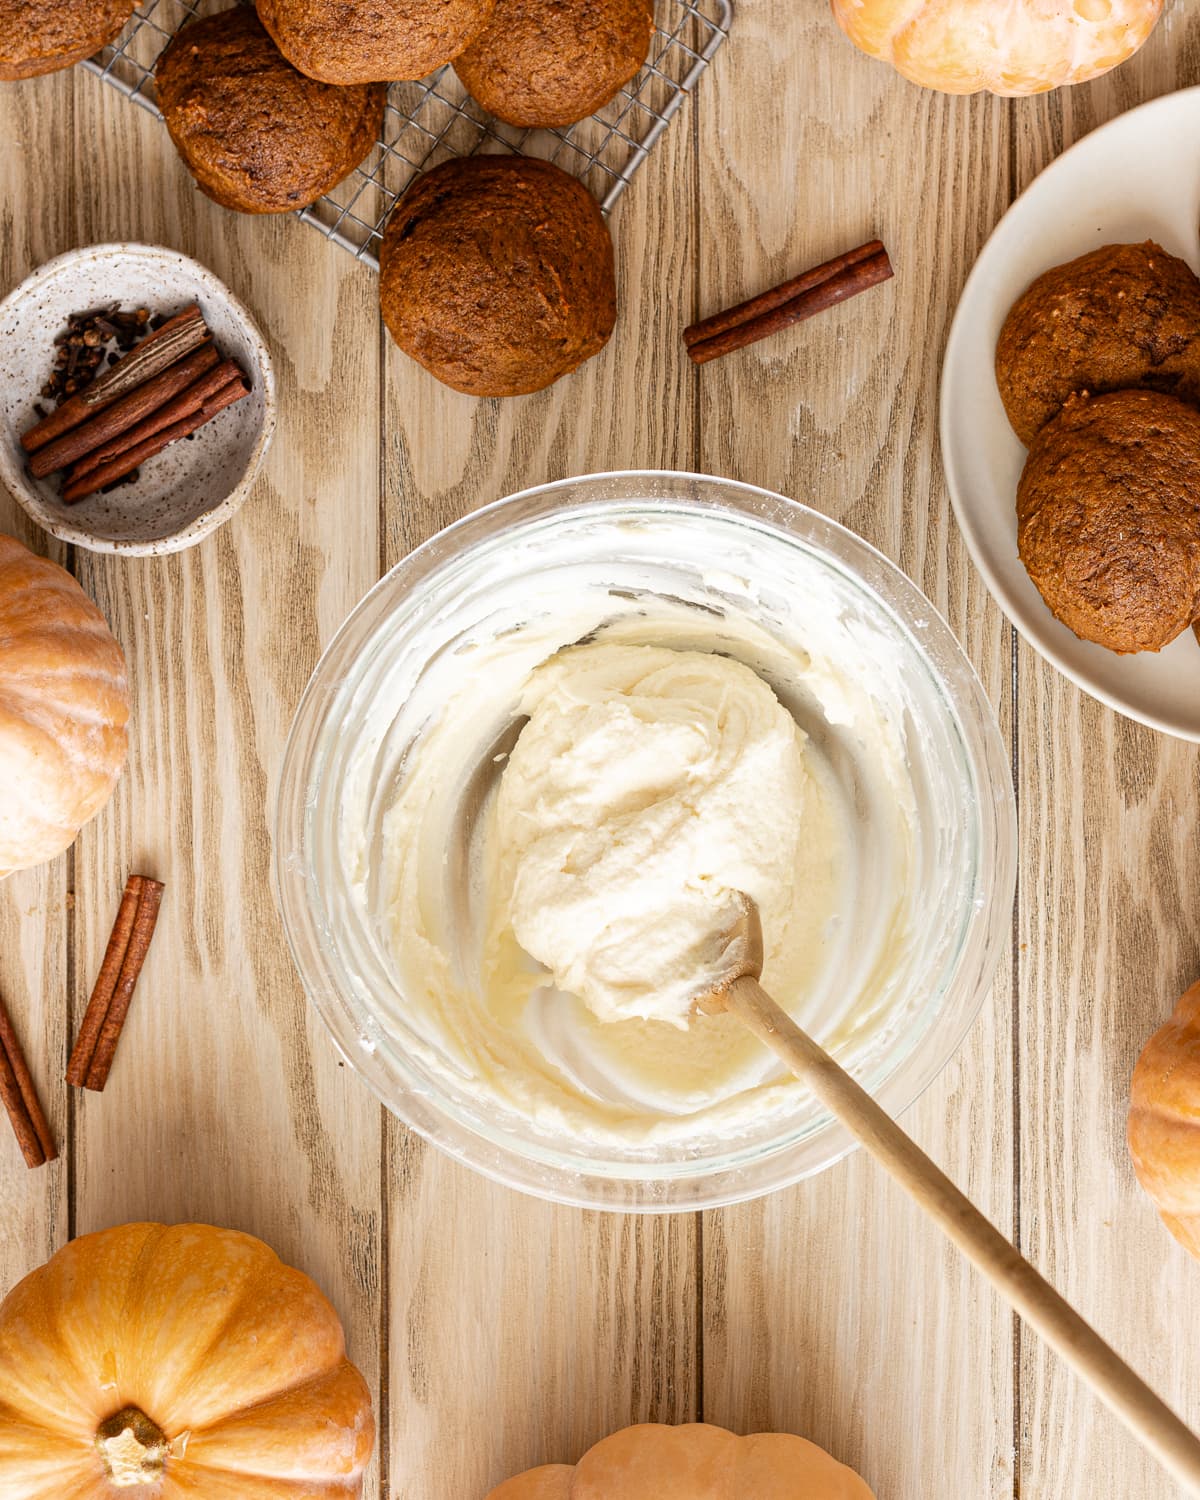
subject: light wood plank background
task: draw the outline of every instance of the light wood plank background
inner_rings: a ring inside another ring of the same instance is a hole
[[[1161,1229],[1133,1180],[1122,1143],[1127,1084],[1135,1053],[1200,967],[1200,752],[1125,722],[1079,693],[1015,640],[968,561],[949,510],[935,436],[938,371],[950,316],[974,256],[1014,195],[1070,141],[1137,102],[1200,79],[1200,19],[1176,0],[1145,51],[1108,80],[1037,100],[951,99],[917,90],[849,48],[820,1],[740,0],[731,41],[614,216],[624,312],[609,351],[548,393],[507,403],[475,402],[442,389],[391,348],[378,323],[374,277],[294,220],[238,220],[196,194],[156,123],[80,72],[0,90],[0,289],[71,245],[126,237],[168,243],[204,260],[251,304],[277,354],[283,420],[264,474],[240,516],[199,548],[171,560],[119,563],[54,547],[0,494],[0,526],[70,565],[110,618],[132,661],[136,720],[129,769],[112,804],[63,860],[0,885],[0,981],[65,1150],[58,1165],[29,1174],[12,1142],[0,1141],[0,1291],[75,1234],[134,1217],[203,1218],[260,1233],[326,1287],[377,1397],[382,1438],[367,1493],[405,1500],[474,1500],[519,1467],[568,1458],[625,1421],[710,1419],[744,1430],[774,1426],[803,1432],[862,1470],[882,1500],[953,1496],[1161,1500],[1175,1491],[869,1165],[857,1156],[796,1189],[720,1213],[646,1220],[560,1210],[496,1188],[436,1154],[380,1109],[337,1059],[305,1005],[269,894],[269,819],[288,720],[322,645],[378,574],[448,521],[515,489],[572,473],[631,466],[700,468],[781,490],[849,524],[898,562],[945,612],[978,667],[1013,750],[1023,856],[1012,953],[959,1057],[904,1119],[920,1140],[1183,1412],[1200,1424],[1200,1271]],[[788,335],[696,373],[679,355],[686,322],[877,233],[893,253],[896,281]],[[108,1091],[68,1095],[61,1073],[130,866],[167,880],[167,906]]]

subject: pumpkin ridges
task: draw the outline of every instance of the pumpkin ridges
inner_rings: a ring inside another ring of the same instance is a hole
[[[789,1434],[769,1433],[740,1437],[724,1429],[701,1423],[676,1426],[642,1424],[627,1428],[594,1445],[575,1466],[546,1466],[527,1471],[493,1490],[486,1500],[876,1500],[870,1489],[860,1477],[810,1441]]]
[[[571,1500],[571,1484],[575,1471],[573,1465],[544,1465],[521,1474],[501,1484],[490,1492],[485,1500]]]
[[[18,1283],[0,1305],[0,1399],[58,1434],[81,1435],[90,1445],[95,1408],[110,1403],[113,1411],[123,1404],[111,1384],[101,1384],[93,1372],[104,1362],[109,1331],[119,1319],[119,1313],[94,1304],[105,1302],[109,1283],[98,1284],[81,1268],[78,1247],[88,1242],[77,1239]],[[92,1302],[91,1316],[78,1316],[77,1283]],[[93,1344],[98,1323],[106,1329],[98,1351]],[[68,1318],[64,1311],[69,1305],[77,1315]],[[128,1226],[133,1232],[153,1226]]]
[[[973,93],[988,87],[989,79],[978,61],[949,65],[947,41],[953,37],[954,17],[946,15],[943,6],[926,3],[908,23],[893,33],[890,44],[890,61],[903,76],[923,86],[936,73],[938,90],[951,93]]]
[[[1200,1215],[1176,1216],[1160,1209],[1160,1216],[1165,1226],[1181,1245],[1192,1255],[1200,1259]]]
[[[62,721],[69,733],[76,724],[93,725],[111,721],[116,729],[124,730],[129,718],[129,692],[125,658],[100,617],[93,622],[83,618],[67,627],[60,622],[53,630],[35,626],[12,640],[12,649],[0,652],[0,712],[24,718],[33,704],[48,721]],[[81,689],[86,689],[96,702],[81,701]]]
[[[104,640],[108,638],[107,626],[98,608],[73,577],[46,559],[36,559],[34,565],[23,569],[14,566],[6,570],[5,609],[6,626],[0,640],[0,652],[8,650],[15,639],[26,634],[53,637],[78,630]]]
[[[858,47],[873,57],[890,61],[891,35],[918,16],[925,7],[925,0],[874,0],[830,0],[833,14],[842,28]]]
[[[109,799],[126,761],[130,699],[124,656],[97,606],[59,565],[31,553],[12,537],[0,535],[0,873],[41,863],[61,852]]]
[[[311,1483],[265,1478],[192,1467],[185,1463],[173,1467],[164,1481],[160,1492],[152,1500],[313,1500],[318,1494],[321,1500],[358,1500],[362,1490],[361,1478],[343,1484],[323,1482],[317,1491]],[[130,1500],[142,1500],[135,1492],[127,1492]]]
[[[1158,1209],[1168,1229],[1188,1251],[1200,1259],[1200,982],[1183,994],[1171,1017],[1147,1042],[1135,1066],[1131,1083],[1127,1143],[1137,1179]]]
[[[1171,1017],[1148,1041],[1135,1066],[1130,1095],[1136,1107],[1148,1106],[1159,1114],[1167,1114],[1184,1125],[1200,1125],[1200,987],[1198,983],[1184,994]]]
[[[63,643],[55,642],[56,650],[46,649],[46,662],[30,663],[31,645],[27,637],[22,643],[23,661],[18,669],[0,658],[0,704],[7,705],[14,697],[20,700],[21,711],[25,712],[31,702],[56,693],[55,707],[60,710],[68,706],[76,713],[86,713],[90,722],[100,722],[105,713],[128,707],[128,686],[124,661],[113,656],[107,648],[116,644],[96,636],[93,641],[82,643],[76,633],[71,661],[63,661]],[[104,707],[88,711],[88,705],[73,703],[80,683],[88,684],[96,693],[105,695]]]
[[[1027,95],[1094,78],[1123,62],[1144,44],[1160,18],[1163,0],[1114,0],[1106,20],[1092,21],[1059,0],[893,0],[832,0],[834,15],[849,38],[867,54],[887,62],[916,84],[949,93],[967,93],[987,89],[999,95]]]
[[[861,1477],[815,1444],[801,1437],[783,1433],[768,1433],[742,1437],[735,1448],[730,1488],[731,1500],[751,1495],[756,1500],[876,1500],[871,1491]]]
[[[1184,1216],[1200,1209],[1200,1129],[1149,1109],[1131,1110],[1127,1124],[1127,1142],[1136,1175],[1141,1185],[1162,1211]]]
[[[0,1474],[4,1475],[4,1500],[20,1500],[46,1492],[58,1497],[64,1484],[96,1475],[96,1468],[90,1453],[82,1451],[76,1437],[63,1433],[48,1434],[45,1425],[0,1402]]]
[[[309,1278],[279,1262],[277,1267],[266,1267],[246,1284],[236,1310],[231,1310],[219,1338],[213,1341],[183,1404],[171,1408],[174,1430],[212,1428],[255,1410],[274,1395],[289,1395],[309,1385],[317,1374],[345,1356],[344,1336],[336,1313]],[[275,1365],[275,1356],[285,1348],[296,1371],[284,1387],[266,1373]],[[224,1404],[222,1392],[231,1381],[244,1391],[269,1378],[273,1384],[262,1383],[255,1393],[232,1409]],[[221,1347],[231,1327],[239,1329],[239,1347]],[[253,1319],[258,1329],[255,1342],[247,1333]],[[278,1295],[281,1284],[291,1287],[288,1297]],[[276,1283],[274,1290],[262,1290],[269,1277]]]
[[[0,629],[0,665],[6,676],[14,670],[13,654],[20,652],[20,674],[70,670],[61,667],[61,654],[68,646],[73,652],[83,647],[94,658],[93,669],[102,674],[109,674],[125,683],[126,661],[100,610],[71,576],[54,564],[30,554],[31,564],[24,568],[14,564],[6,568],[0,555],[0,573],[4,578],[4,606]],[[25,659],[30,638],[35,648],[32,664]],[[1,536],[0,541],[12,540]]]
[[[124,733],[91,746],[92,755],[66,757],[61,739],[38,737],[33,744],[24,743],[32,726],[25,725],[15,734],[0,727],[0,755],[9,787],[28,787],[31,793],[0,822],[0,848],[10,848],[8,869],[26,868],[54,858],[73,843],[81,828],[108,803],[125,760],[128,745]],[[99,760],[116,767],[109,777],[84,774],[88,760]]]
[[[305,1475],[332,1481],[359,1472],[367,1463],[374,1445],[375,1429],[367,1383],[355,1366],[345,1359],[333,1370],[282,1391],[270,1399],[239,1410],[208,1427],[190,1432],[185,1449],[187,1463],[229,1472],[284,1479]],[[344,1450],[333,1453],[323,1432],[319,1438],[320,1452],[314,1451],[311,1412],[317,1406],[343,1432]],[[254,1468],[247,1468],[247,1458],[253,1458]]]
[[[271,1249],[251,1236],[194,1224],[166,1227],[158,1254],[163,1263],[159,1270],[149,1265],[140,1282],[137,1316],[151,1369],[143,1372],[140,1386],[123,1393],[173,1436],[184,1430],[199,1430],[235,1414],[222,1393],[230,1387],[246,1394],[239,1411],[279,1392],[279,1354],[285,1347],[292,1374],[288,1389],[335,1365],[345,1354],[343,1331],[332,1306],[305,1274],[283,1264]],[[171,1267],[178,1259],[189,1265],[203,1304],[205,1337],[197,1339],[196,1308],[175,1293]],[[242,1274],[235,1284],[224,1286],[219,1309],[213,1283],[206,1280],[206,1263],[215,1263],[228,1284],[235,1255],[241,1257]],[[154,1296],[155,1281],[168,1291],[166,1298]],[[230,1329],[237,1330],[237,1345],[230,1340]]]
[[[90,1472],[59,1477],[55,1476],[41,1481],[31,1488],[6,1493],[6,1500],[95,1500],[97,1480],[96,1473]],[[158,1496],[152,1496],[149,1500],[158,1500]]]
[[[713,1500],[734,1500],[727,1487],[737,1437],[724,1429],[706,1424],[638,1424],[616,1433],[594,1445],[578,1462],[570,1493],[572,1500],[648,1500],[696,1500],[700,1494]]]
[[[208,1500],[350,1500],[359,1494],[374,1435],[369,1390],[344,1356],[344,1341],[333,1310],[315,1287],[251,1236],[207,1227],[140,1224],[110,1230],[75,1241],[24,1280],[0,1306],[0,1384],[19,1425],[37,1432],[44,1449],[75,1456],[84,1479],[67,1487],[60,1474],[24,1493],[25,1455],[0,1441],[0,1497],[11,1500],[112,1500],[117,1493],[154,1500],[170,1495]],[[225,1438],[242,1471],[207,1468],[203,1443],[188,1457],[189,1432],[168,1432],[169,1409],[198,1406],[201,1397],[230,1420]],[[109,1469],[152,1482],[118,1493],[105,1476]],[[164,1370],[192,1385],[181,1392],[162,1387]],[[250,1472],[254,1433],[267,1475]],[[281,1324],[267,1329],[257,1313],[265,1307]],[[205,1351],[206,1369],[195,1371],[196,1350]],[[277,1478],[272,1470],[289,1466],[290,1478]],[[172,1359],[172,1339],[184,1352]],[[168,1439],[164,1472],[161,1441]],[[164,1400],[147,1400],[156,1388]]]
[[[51,859],[70,846],[82,825],[74,822],[73,809],[66,808],[71,794],[64,778],[60,778],[60,785],[53,789],[53,801],[43,794],[40,808],[35,809],[27,800],[20,806],[20,833],[10,826],[8,837],[24,847],[36,844],[40,853]],[[22,784],[33,779],[45,757],[58,757],[58,744],[54,736],[42,731],[31,733],[31,725],[22,725],[19,735],[7,736],[4,721],[0,718],[0,760],[14,784]],[[11,826],[16,820],[10,817],[8,821]]]
[[[68,645],[46,643],[46,663],[30,662],[38,644],[27,637],[21,641],[21,662],[16,666],[0,658],[0,720],[10,719],[14,726],[29,722],[62,738],[65,754],[99,753],[95,743],[98,730],[112,743],[104,749],[115,758],[126,748],[130,701],[124,662],[113,639],[85,641],[76,633]]]

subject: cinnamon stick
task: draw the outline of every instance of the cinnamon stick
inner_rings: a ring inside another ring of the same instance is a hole
[[[197,411],[212,396],[234,379],[245,380],[240,367],[232,360],[226,359],[215,365],[175,397],[167,401],[138,425],[123,432],[85,454],[73,468],[69,477],[71,483],[82,478],[96,468],[117,458],[129,448],[140,445],[148,438]]]
[[[894,274],[886,251],[880,241],[872,241],[740,304],[688,328],[684,334],[688,354],[694,363],[701,364],[746,347],[889,279]]]
[[[162,882],[140,876],[141,884],[136,910],[120,967],[95,1043],[83,1086],[92,1091],[102,1091],[106,1083],[138,979],[146,959],[159,914],[164,888]]]
[[[102,1027],[110,1006],[128,948],[144,885],[143,876],[131,874],[126,884],[116,919],[82,1024],[68,1063],[66,1074],[66,1083],[78,1088],[84,1087]]]
[[[186,356],[211,336],[198,307],[193,304],[170,319],[81,391],[65,402],[21,436],[22,446],[31,453],[79,425],[107,406]]]
[[[67,503],[74,503],[115,482],[172,443],[203,426],[221,411],[249,393],[249,388],[239,374],[213,395],[191,415],[156,433],[139,444],[126,450],[110,461],[71,481],[64,487],[61,498]]]
[[[4,1050],[0,1048],[0,1098],[3,1102],[19,1146],[27,1166],[32,1169],[44,1164],[46,1158],[34,1128],[9,1059]]]
[[[38,449],[30,460],[29,467],[34,476],[40,478],[67,466],[96,447],[138,424],[198,378],[203,373],[218,363],[219,357],[214,344],[207,343],[103,410],[91,419]]]
[[[40,1105],[28,1066],[4,1004],[0,998],[0,1093],[27,1166],[32,1169],[56,1158],[58,1153],[46,1119]]]

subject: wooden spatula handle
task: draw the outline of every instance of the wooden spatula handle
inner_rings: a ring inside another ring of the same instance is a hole
[[[1035,1269],[865,1091],[775,1003],[753,978],[736,979],[723,993],[728,1008],[772,1048],[907,1191],[1019,1313],[1116,1414],[1171,1475],[1192,1494],[1200,1497],[1200,1440]]]

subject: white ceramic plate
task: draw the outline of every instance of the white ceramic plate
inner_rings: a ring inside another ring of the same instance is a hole
[[[988,241],[967,282],[953,322],[943,367],[941,394],[941,443],[951,499],[969,550],[991,592],[1023,637],[1057,668],[1087,692],[1122,713],[1171,734],[1200,742],[1200,646],[1190,630],[1161,652],[1121,656],[1079,639],[1050,615],[1017,555],[1015,491],[1027,452],[1007,422],[993,373],[994,348],[1009,307],[1042,271],[1105,244],[1153,239],[1200,271],[1200,88],[1192,88],[1148,103],[1095,130],[1052,163],[1011,207]]]
[[[167,248],[136,244],[108,244],[72,250],[37,270],[0,303],[0,479],[35,522],[60,539],[95,551],[133,555],[160,554],[181,550],[203,539],[236,512],[247,495],[271,439],[275,421],[275,386],[269,351],[248,310],[212,272],[190,258]],[[65,506],[59,497],[59,477],[36,481],[27,470],[18,435],[35,421],[34,406],[52,365],[53,339],[70,314],[112,302],[169,315],[191,302],[198,303],[222,354],[236,359],[250,379],[251,392],[196,433],[194,441],[178,441],[145,462],[136,483]]]

